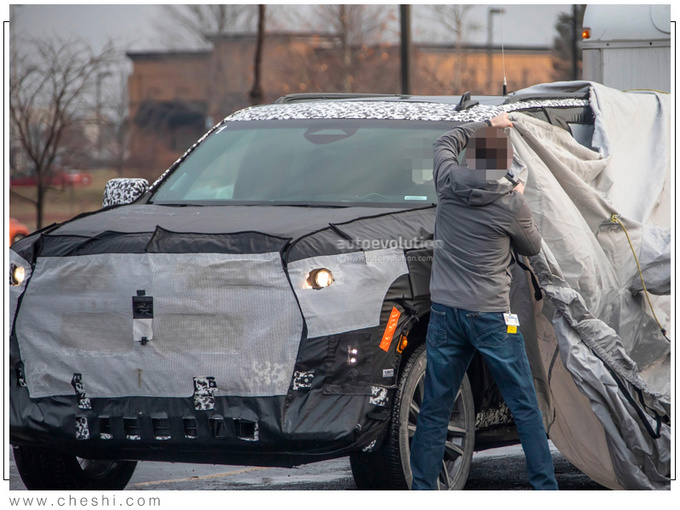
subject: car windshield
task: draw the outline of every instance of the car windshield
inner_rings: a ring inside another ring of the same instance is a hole
[[[157,204],[263,203],[272,204],[295,205],[335,204],[339,205],[370,204],[428,205],[437,201],[433,183],[432,143],[442,134],[454,126],[453,122],[436,122],[393,120],[315,120],[237,121],[223,125],[190,154],[157,189],[150,201]]]

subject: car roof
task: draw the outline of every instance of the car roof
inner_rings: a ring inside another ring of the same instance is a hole
[[[581,107],[590,105],[586,94],[577,93],[543,94],[500,96],[414,96],[367,94],[335,94],[295,94],[280,98],[275,103],[247,108],[236,112],[225,119],[225,121],[249,121],[323,119],[368,119],[465,122],[480,121],[491,118],[503,112],[510,112],[526,109],[550,107]]]

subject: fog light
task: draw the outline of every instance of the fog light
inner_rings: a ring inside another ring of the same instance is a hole
[[[307,283],[314,289],[320,289],[325,288],[331,285],[334,280],[331,271],[325,268],[318,268],[320,269],[315,269],[310,272],[307,278]]]
[[[22,284],[25,278],[26,273],[24,267],[20,266],[16,266],[15,264],[11,264],[10,269],[10,284],[14,286],[18,286]]]

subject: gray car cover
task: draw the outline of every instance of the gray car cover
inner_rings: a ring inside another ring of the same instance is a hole
[[[625,93],[596,84],[573,82],[538,86],[520,92],[558,92],[589,85],[595,122],[590,149],[578,143],[566,131],[520,113],[510,114],[515,127],[510,131],[520,178],[526,185],[525,194],[544,241],[542,253],[529,259],[546,297],[535,304],[534,316],[537,344],[527,346],[549,437],[568,460],[597,482],[612,489],[666,489],[670,487],[670,241],[671,204],[670,189],[670,96],[648,92]]]

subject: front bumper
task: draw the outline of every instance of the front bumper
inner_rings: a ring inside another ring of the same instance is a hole
[[[17,298],[16,318],[11,337],[11,441],[15,444],[43,445],[86,458],[105,458],[251,464],[286,465],[328,458],[375,446],[386,426],[399,360],[394,341],[386,351],[378,348],[395,299],[410,294],[408,271],[403,260],[359,254],[350,259],[332,256],[298,261],[284,269],[278,249],[243,254],[242,242],[233,253],[176,253],[186,247],[186,236],[163,232],[147,235],[144,253],[135,253],[125,239],[126,253],[92,253],[92,242],[79,252],[61,253],[64,240],[43,239],[41,256],[36,256],[30,277]],[[297,288],[307,266],[322,263],[344,276],[331,293]],[[356,289],[350,286],[353,263],[362,273],[355,283],[374,277],[376,292],[364,294],[373,312],[361,300],[343,301],[342,294],[356,296]],[[324,314],[351,314],[352,305],[361,309],[351,331],[336,317],[324,322]],[[358,352],[357,361],[349,362],[349,351]],[[404,313],[400,327],[409,319]]]

